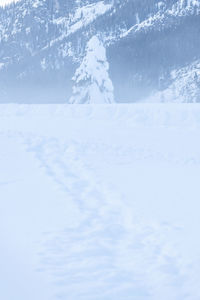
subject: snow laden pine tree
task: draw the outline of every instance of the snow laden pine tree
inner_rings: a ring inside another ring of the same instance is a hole
[[[86,53],[79,68],[77,69],[73,78],[71,79],[74,81],[73,94],[69,101],[71,103],[77,104],[84,103],[95,104],[112,103],[114,102],[113,91],[113,85],[108,73],[109,67],[106,56],[106,50],[103,44],[97,36],[93,36],[89,41],[86,48]]]

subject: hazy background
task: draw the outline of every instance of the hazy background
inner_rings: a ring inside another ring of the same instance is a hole
[[[106,51],[107,61],[109,65],[109,75],[114,87],[114,97],[116,102],[200,102],[200,55],[199,51],[200,45],[200,1],[188,1],[172,0],[159,2],[155,0],[108,0],[104,1],[96,0],[47,0],[43,1],[29,0],[22,0],[4,9],[0,8],[0,103],[64,103],[68,102],[72,94],[74,83],[72,78],[86,56],[88,43],[95,35],[101,40]],[[5,0],[0,0],[1,5],[5,4]]]

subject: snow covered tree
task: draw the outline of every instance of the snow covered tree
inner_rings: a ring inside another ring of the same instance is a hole
[[[92,103],[96,104],[109,103],[114,103],[113,92],[113,85],[108,73],[109,67],[106,56],[106,50],[102,42],[97,36],[93,36],[89,41],[86,48],[86,53],[79,68],[77,69],[73,78],[71,79],[74,81],[73,94],[69,101],[71,103],[79,104],[80,103]]]

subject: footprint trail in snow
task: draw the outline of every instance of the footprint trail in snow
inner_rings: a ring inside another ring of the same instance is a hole
[[[73,299],[93,299],[95,293],[95,299],[110,299],[116,295],[120,299],[135,299],[139,296],[142,300],[148,298],[157,299],[164,291],[174,299],[182,296],[182,291],[178,292],[173,287],[174,282],[181,279],[180,263],[173,244],[166,238],[171,232],[181,230],[168,224],[148,223],[141,219],[134,210],[134,198],[131,209],[127,204],[125,198],[113,188],[108,186],[87,168],[88,161],[84,165],[84,159],[81,147],[77,142],[73,141],[62,143],[55,139],[29,137],[26,141],[27,149],[35,154],[44,172],[49,176],[59,189],[66,193],[66,202],[69,196],[76,203],[81,213],[81,218],[74,227],[65,228],[61,231],[45,233],[44,241],[41,245],[44,250],[39,253],[43,271],[49,273],[52,281],[58,288],[57,297],[65,300],[68,294]],[[184,285],[184,278],[182,278],[180,284]]]

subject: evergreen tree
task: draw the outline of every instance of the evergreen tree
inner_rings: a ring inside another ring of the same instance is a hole
[[[113,86],[112,82],[109,77],[108,71],[109,69],[109,65],[106,58],[106,52],[105,48],[103,44],[97,36],[93,36],[89,41],[86,48],[86,54],[81,63],[80,67],[76,71],[74,76],[72,79],[75,84],[73,88],[73,94],[69,101],[71,103],[114,103],[113,94]]]

